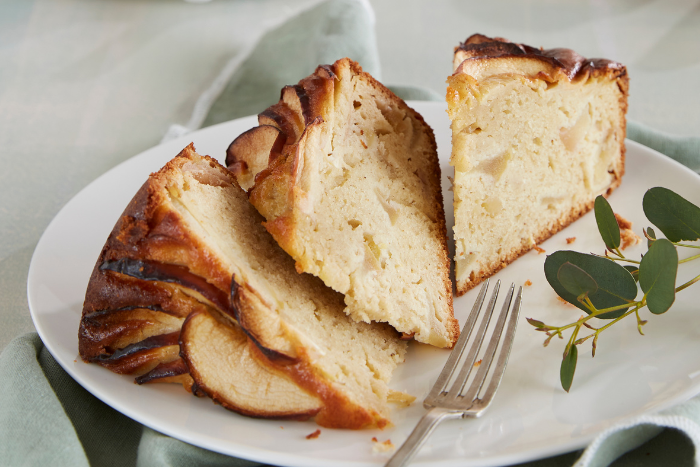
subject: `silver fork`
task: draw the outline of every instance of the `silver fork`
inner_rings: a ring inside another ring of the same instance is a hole
[[[519,289],[493,374],[486,390],[479,399],[479,393],[486,380],[488,372],[494,359],[500,338],[506,321],[514,290],[514,284],[511,285],[487,348],[478,367],[478,371],[466,393],[462,393],[472,370],[483,341],[493,312],[500,287],[500,280],[497,282],[483,318],[459,373],[449,391],[444,391],[456,369],[479,316],[487,292],[489,280],[482,287],[468,319],[457,342],[435,384],[422,404],[430,411],[422,418],[402,446],[387,463],[384,467],[399,467],[405,465],[417,452],[429,435],[442,420],[450,419],[479,417],[490,404],[501,381],[513,342],[522,300],[522,286]]]

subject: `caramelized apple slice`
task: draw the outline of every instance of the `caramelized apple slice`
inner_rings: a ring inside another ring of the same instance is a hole
[[[321,410],[321,400],[303,391],[281,372],[255,358],[251,343],[241,329],[230,320],[219,315],[215,312],[198,311],[193,313],[185,320],[180,337],[181,354],[198,389],[208,395],[216,402],[226,408],[245,415],[264,418],[278,418],[309,419]]]
[[[268,125],[276,127],[286,136],[285,144],[294,144],[298,139],[303,131],[304,126],[299,114],[288,106],[285,102],[280,102],[270,107],[258,115],[258,119],[259,125]]]
[[[107,368],[116,373],[123,374],[139,374],[146,373],[150,371],[161,363],[168,362],[177,359],[179,350],[178,343],[179,331],[171,333],[149,337],[139,342],[129,345],[122,349],[118,349],[111,354],[102,354],[91,359],[90,362],[97,363]]]
[[[122,349],[150,337],[179,331],[184,320],[154,306],[130,306],[112,310],[102,310],[86,314],[81,321],[79,333],[82,338],[83,348],[83,354],[88,360],[102,354],[112,354],[115,349]]]
[[[242,188],[247,191],[254,183],[255,175],[268,166],[269,162],[281,154],[286,137],[278,128],[268,125],[261,125],[245,132],[236,138],[227,149],[226,164],[229,170],[233,172]]]
[[[201,277],[190,272],[187,267],[150,260],[138,260],[124,257],[118,260],[102,262],[99,269],[110,271],[146,281],[154,281],[168,283],[179,286],[183,292],[190,294],[198,301],[216,307],[222,311],[228,311],[230,307],[228,295]]]
[[[154,383],[177,383],[182,384],[187,391],[199,396],[205,395],[197,392],[193,387],[194,381],[189,374],[189,371],[184,361],[180,358],[177,359],[169,362],[165,362],[158,365],[153,369],[147,373],[135,378],[135,382],[140,385]]]
[[[308,99],[302,87],[298,85],[286,86],[281,90],[281,100],[296,114],[298,121],[306,125],[305,116],[308,111]]]

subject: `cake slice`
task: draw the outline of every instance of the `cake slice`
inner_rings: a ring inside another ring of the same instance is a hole
[[[294,258],[297,270],[318,276],[329,286],[345,295],[346,313],[357,321],[388,323],[406,336],[439,347],[452,347],[459,334],[458,322],[453,318],[452,295],[439,164],[433,132],[420,115],[349,59],[342,59],[331,65],[318,67],[314,74],[282,90],[280,101],[259,115],[259,126],[239,136],[227,150],[227,165],[248,192],[250,201],[266,219],[265,226],[282,248]]]
[[[199,156],[191,145],[148,180],[129,205],[112,232],[98,260],[88,286],[79,333],[80,354],[84,361],[98,363],[116,372],[137,375],[137,382],[177,381],[197,395],[207,395],[225,407],[247,415],[262,417],[313,418],[322,426],[346,428],[384,427],[389,423],[387,401],[389,380],[396,365],[404,360],[406,345],[392,327],[353,322],[343,311],[343,297],[312,276],[295,272],[293,260],[281,249],[261,225],[263,221],[229,171],[210,158]]]
[[[628,77],[624,65],[603,59],[587,59],[568,49],[544,50],[476,34],[455,49],[453,74],[448,78],[447,101],[452,133],[451,164],[454,168],[455,255],[457,291],[460,295],[572,222],[591,209],[597,195],[608,195],[620,184],[624,169]]]

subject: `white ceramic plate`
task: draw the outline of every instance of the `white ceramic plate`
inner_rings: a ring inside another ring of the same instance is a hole
[[[449,352],[412,343],[405,363],[397,372],[391,387],[416,395],[418,402],[391,415],[396,427],[381,431],[351,431],[324,429],[317,440],[304,439],[318,427],[312,422],[286,422],[250,419],[228,411],[206,399],[194,398],[177,385],[135,385],[130,377],[116,375],[101,367],[83,363],[78,356],[77,331],[87,282],[97,256],[119,215],[150,172],[158,170],[192,140],[199,153],[222,159],[231,140],[257,123],[252,116],[201,130],[140,154],[101,176],[72,199],[50,224],[36,248],[29,271],[28,294],[33,321],[43,341],[62,367],[90,392],[120,412],[156,430],[195,445],[242,458],[289,466],[357,466],[382,465],[389,455],[372,453],[372,436],[401,445],[424,411],[420,402],[427,393]],[[482,466],[516,463],[583,448],[598,433],[623,419],[675,405],[700,392],[700,319],[697,315],[698,289],[691,288],[679,294],[673,307],[666,315],[654,316],[644,310],[646,336],[638,335],[634,319],[617,324],[600,337],[596,359],[581,348],[575,382],[569,395],[560,388],[558,373],[564,341],[554,341],[549,348],[542,348],[543,335],[524,322],[525,316],[560,324],[576,319],[581,311],[560,303],[545,281],[543,270],[545,255],[531,251],[495,276],[506,283],[532,281],[532,286],[525,289],[524,306],[509,365],[494,403],[481,419],[446,422],[438,428],[418,455],[413,465]],[[641,207],[643,192],[653,186],[665,186],[700,204],[700,178],[690,170],[641,145],[627,141],[627,173],[620,188],[609,198],[614,210],[633,222],[638,235],[646,224]],[[451,232],[452,193],[448,191],[450,133],[444,103],[412,102],[435,130],[442,166],[448,228]],[[604,250],[591,213],[541,245],[548,253],[571,248],[584,252]],[[456,317],[463,323],[478,292],[474,291],[454,300]],[[692,263],[682,266],[678,284],[697,273]],[[640,246],[626,252],[637,257],[644,249]],[[566,245],[566,237],[577,237],[573,245]]]

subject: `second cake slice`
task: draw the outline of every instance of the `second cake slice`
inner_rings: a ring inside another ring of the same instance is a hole
[[[448,79],[447,100],[453,143],[451,162],[455,169],[454,186],[456,277],[458,295],[463,293],[571,223],[592,208],[597,195],[609,195],[620,183],[624,170],[625,113],[627,108],[628,76],[624,65],[604,59],[586,59],[572,50],[559,48],[544,50],[475,34],[455,49],[454,62],[455,71]]]
[[[445,221],[440,182],[440,170],[433,132],[420,115],[349,59],[343,59],[330,66],[321,66],[297,85],[284,87],[280,101],[259,115],[259,126],[240,136],[231,145],[227,154],[227,164],[248,191],[251,202],[266,219],[265,227],[296,262],[297,270],[317,275],[329,286],[345,295],[346,312],[357,321],[385,321],[406,335],[438,347],[452,347],[460,331],[453,315]]]

